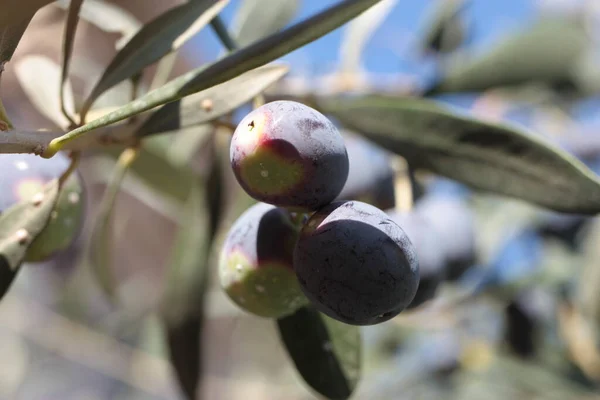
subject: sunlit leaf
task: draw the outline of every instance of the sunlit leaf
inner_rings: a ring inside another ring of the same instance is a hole
[[[190,35],[186,32],[190,29],[197,31],[207,24],[227,4],[228,0],[220,0],[216,3],[212,0],[196,0],[181,5],[169,10],[143,26],[131,40],[117,53],[88,97],[82,107],[82,114],[86,113],[96,99],[107,90],[124,80],[140,72],[146,67],[157,61],[166,54],[179,48]]]
[[[193,70],[171,81],[162,87],[150,92],[116,111],[72,131],[57,140],[54,144],[58,145],[76,138],[91,130],[117,122],[166,103],[172,102],[189,95],[214,86],[236,77],[245,72],[268,63],[304,45],[313,41],[335,29],[365,11],[380,0],[346,0],[318,14],[279,33],[268,37],[254,44],[237,51],[226,57],[210,65]]]
[[[574,68],[585,54],[585,50],[591,43],[583,24],[564,18],[543,19],[508,37],[488,51],[470,60],[465,60],[465,56],[457,54],[455,62],[451,64],[437,83],[427,93],[482,91],[497,87],[519,85],[534,82],[556,85],[561,85],[571,81]]]
[[[67,20],[65,26],[65,32],[63,40],[63,49],[62,68],[60,90],[60,100],[62,113],[69,119],[71,119],[65,103],[65,87],[68,77],[70,61],[74,43],[75,36],[79,20],[79,14],[83,0],[71,0],[68,12]]]
[[[422,45],[424,51],[431,51],[443,53],[448,53],[457,49],[463,42],[465,34],[465,29],[464,22],[461,17],[461,13],[469,0],[438,0],[434,5],[429,16],[424,26]]]
[[[59,96],[61,84],[61,67],[48,57],[40,55],[28,55],[19,59],[15,64],[15,70],[18,81],[32,103],[40,113],[52,121],[58,126],[66,129],[70,124],[69,120],[63,115]],[[72,89],[69,81],[67,80],[64,86],[64,102],[67,112],[74,115],[74,101]]]
[[[254,69],[226,82],[180,100],[167,104],[154,113],[137,131],[136,136],[144,136],[162,132],[180,129],[193,125],[198,125],[213,120],[229,113],[249,101],[287,73],[289,69],[288,65],[273,64]]]
[[[47,225],[59,195],[59,185],[58,180],[52,180],[45,188],[40,202],[24,201],[14,205],[0,215],[0,297],[5,295],[25,258],[28,248]]]
[[[352,21],[346,26],[340,48],[340,65],[342,70],[346,72],[358,72],[361,66],[361,57],[365,47],[376,30],[380,27],[382,23],[397,3],[397,0],[384,0],[379,3]]]
[[[276,33],[285,27],[294,17],[298,10],[300,0],[289,0],[285,1],[275,0],[243,0],[235,16],[232,30],[233,36],[239,47],[244,47],[269,35]]]
[[[341,124],[362,134],[377,144],[406,158],[410,164],[417,168],[424,168],[443,176],[462,182],[476,189],[521,199],[553,210],[573,213],[592,214],[600,212],[600,183],[595,175],[582,163],[564,151],[532,134],[511,126],[488,123],[453,113],[434,102],[422,99],[398,98],[374,95],[354,98],[334,97],[318,100],[320,110],[338,119]]]
[[[311,307],[303,307],[294,314],[277,320],[277,324],[280,336],[293,363],[305,382],[313,389],[327,398],[333,400],[350,398],[359,380],[361,359],[361,343],[360,332],[358,327],[340,323],[320,313]]]

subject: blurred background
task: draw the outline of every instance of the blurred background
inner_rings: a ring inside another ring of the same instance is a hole
[[[362,328],[364,367],[354,399],[600,399],[599,289],[600,222],[595,218],[550,212],[517,200],[473,192],[458,183],[417,172],[412,187],[416,209],[433,221],[434,227],[420,235],[426,224],[415,226],[415,237],[438,234],[442,241],[424,240],[423,255],[452,250],[436,297],[385,324]],[[386,1],[360,59],[354,57],[346,26],[282,58],[291,66],[290,72],[268,92],[274,96],[320,93],[382,91],[401,94],[430,90],[429,96],[458,110],[480,118],[516,124],[563,147],[600,173],[600,3],[596,0],[466,0],[462,2],[423,0]],[[90,273],[85,245],[91,217],[78,243],[50,263],[25,265],[0,307],[0,400],[185,399],[168,358],[164,330],[155,313],[163,289],[181,205],[177,180],[189,172],[209,179],[202,146],[194,147],[185,171],[172,163],[188,146],[164,150],[165,141],[157,138],[125,180],[115,210],[110,268],[115,276],[122,303],[118,308],[107,302]],[[198,399],[312,399],[316,396],[303,385],[279,341],[274,322],[248,315],[234,307],[213,278],[208,290],[201,355],[204,365]],[[71,81],[77,101],[89,92],[116,51],[118,41],[180,1],[168,0],[102,1],[108,23],[91,11],[82,14],[71,65]],[[13,123],[23,129],[56,129],[56,123],[31,103],[31,76],[19,71],[20,62],[33,53],[43,55],[60,65],[65,3],[56,2],[38,11],[2,78],[4,99]],[[118,153],[87,153],[79,169],[86,185],[88,212],[97,209]],[[225,51],[212,30],[205,28],[182,49],[172,76],[221,56]],[[393,160],[383,149],[358,141],[350,167],[356,171],[372,166],[374,158],[383,160],[383,174],[393,174]],[[132,87],[128,81],[108,91],[94,106],[99,110],[128,102]],[[290,25],[336,3],[332,1],[301,0]],[[238,207],[222,226],[224,230],[249,203],[228,175],[228,199]],[[441,25],[443,32],[425,45],[429,30],[444,7],[458,7],[461,11]],[[241,2],[232,0],[222,13],[225,22],[234,27]],[[374,200],[390,211],[397,202],[393,195]],[[174,171],[167,186],[160,184],[165,164]],[[584,40],[582,55],[575,60],[569,52]],[[149,85],[152,71],[147,71],[141,85]],[[234,121],[248,111],[248,106],[234,117]]]

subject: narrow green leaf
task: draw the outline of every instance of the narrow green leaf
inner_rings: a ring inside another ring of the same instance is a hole
[[[0,73],[2,69],[1,65],[6,62],[10,61],[19,43],[33,16],[33,13],[29,18],[25,18],[22,22],[12,25],[8,25],[0,29]]]
[[[332,400],[338,400],[348,399],[352,394],[358,382],[361,368],[361,344],[360,331],[358,327],[340,323],[320,313],[311,307],[305,307],[290,316],[277,320],[279,335],[299,373],[307,384],[320,394]]]
[[[122,152],[113,171],[113,174],[100,203],[95,219],[95,224],[90,237],[88,246],[92,271],[100,287],[111,301],[116,301],[116,282],[111,270],[113,225],[113,212],[123,179],[136,157],[136,152],[131,149],[127,149]]]
[[[200,182],[196,181],[191,190],[190,196],[181,214],[180,228],[172,252],[172,261],[168,271],[167,283],[164,296],[162,310],[171,362],[174,368],[180,385],[187,399],[195,400],[201,366],[201,336],[203,324],[203,313],[207,268],[206,261],[208,257],[209,249],[207,211],[204,199],[204,188]]]
[[[0,0],[0,31],[2,31],[8,26],[16,26],[20,25],[26,21],[29,21],[38,10],[54,0]]]
[[[193,186],[187,203],[181,215],[180,229],[173,251],[173,257],[162,307],[163,315],[166,325],[171,360],[183,391],[190,400],[195,399],[199,377],[202,373],[201,348],[206,292],[210,276],[211,249],[216,235],[217,225],[221,215],[221,198],[222,192],[220,166],[220,158],[215,152],[208,174],[208,180],[204,185],[198,179]]]
[[[244,47],[265,37],[280,31],[295,17],[299,7],[299,0],[289,0],[285,1],[275,0],[243,0],[234,18],[232,33],[239,47]]]
[[[170,360],[174,368],[180,387],[188,400],[195,400],[198,386],[201,367],[202,333],[203,322],[201,317],[190,317],[181,323],[173,326],[166,326],[166,334]]]
[[[0,215],[0,298],[5,295],[25,258],[28,248],[48,224],[51,213],[55,206],[59,193],[59,185],[58,180],[53,180],[45,186],[41,203],[29,201],[17,203]]]
[[[176,324],[183,320],[189,315],[198,313],[199,299],[202,295],[201,289],[204,283],[204,277],[207,256],[209,252],[208,215],[204,189],[199,177],[191,189],[189,198],[181,214],[180,228],[172,251],[172,255],[164,298],[163,315],[169,324]]]
[[[278,64],[273,64],[257,68],[216,86],[174,102],[167,104],[152,114],[138,130],[136,135],[141,137],[167,131],[182,129],[192,125],[202,124],[223,116],[243,105],[259,94],[290,71],[288,65]]]
[[[510,36],[487,52],[466,62],[464,55],[458,55],[441,79],[426,93],[431,94],[449,92],[484,91],[491,88],[518,85],[535,82],[553,85],[571,81],[573,70],[584,55],[591,42],[583,24],[564,18],[548,19],[541,20],[527,28]]]
[[[197,31],[207,24],[213,17],[219,13],[228,2],[228,0],[220,0],[216,2],[212,0],[194,0],[173,8],[162,14],[152,21],[142,27],[137,33],[115,56],[92,91],[82,107],[81,115],[85,115],[97,98],[103,93],[117,84],[141,71],[164,56],[180,47],[184,42],[181,37],[189,38],[187,31],[191,29]]]
[[[210,65],[193,70],[171,81],[162,87],[150,92],[138,99],[106,115],[68,133],[52,142],[53,147],[59,146],[63,143],[74,139],[91,130],[105,126],[125,119],[163,104],[168,103],[235,78],[245,72],[268,63],[304,45],[313,41],[335,29],[365,11],[380,0],[345,0],[337,5],[329,8],[318,14],[279,33],[268,37],[254,44],[237,51],[226,57]]]
[[[317,100],[319,109],[339,120],[342,125],[363,135],[379,145],[406,158],[413,167],[425,168],[440,175],[459,181],[476,189],[517,198],[551,209],[568,213],[595,214],[600,212],[600,181],[583,163],[559,148],[525,131],[505,125],[493,124],[462,116],[456,115],[434,102],[421,99],[399,98],[374,95],[354,98],[333,97]]]
[[[465,32],[465,28],[460,15],[464,8],[467,0],[439,0],[433,4],[431,12],[426,19],[423,31],[422,48],[425,52],[430,51],[442,53],[448,53],[454,51],[463,43]]]
[[[219,159],[215,158],[211,163],[211,170],[207,175],[208,179],[205,183],[199,176],[192,185],[189,196],[181,214],[180,227],[175,244],[172,251],[171,267],[169,271],[163,304],[163,316],[170,323],[177,323],[191,315],[200,315],[202,310],[203,289],[206,283],[207,265],[210,255],[211,248],[216,232],[215,218],[219,218],[221,213],[220,206],[220,201],[212,201],[216,198],[220,199],[221,189],[220,185],[221,177],[218,169]]]
[[[73,123],[65,102],[65,86],[68,78],[69,70],[69,66],[73,48],[75,36],[79,20],[79,14],[83,1],[84,0],[71,0],[69,7],[67,19],[65,26],[65,30],[63,42],[63,49],[62,68],[60,90],[60,98],[61,110],[64,116],[69,119],[71,123]]]

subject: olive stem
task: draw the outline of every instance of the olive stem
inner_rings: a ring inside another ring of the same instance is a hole
[[[302,228],[308,219],[310,215],[309,213],[300,212],[287,209],[288,214],[293,225],[299,230]]]
[[[412,209],[414,197],[413,191],[413,187],[410,175],[411,171],[406,160],[399,156],[395,156],[392,161],[395,176],[394,178],[395,210],[401,212],[407,212]]]
[[[219,38],[222,43],[229,51],[233,51],[237,49],[238,45],[229,33],[227,28],[221,18],[218,15],[212,19],[210,23],[215,33]]]
[[[71,161],[69,166],[67,170],[60,176],[59,181],[59,187],[61,188],[74,171],[76,170],[78,165],[81,158],[81,152],[77,151],[72,153],[71,152],[70,158],[71,156]]]

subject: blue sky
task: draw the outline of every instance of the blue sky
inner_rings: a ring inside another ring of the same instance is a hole
[[[370,72],[381,73],[410,72],[411,66],[404,61],[398,51],[410,36],[417,34],[428,9],[435,2],[431,0],[399,0],[388,17],[375,33],[363,56],[364,65]],[[507,31],[520,27],[536,14],[535,0],[472,0],[469,9],[469,17],[474,20],[474,37],[473,44],[480,50]],[[337,64],[340,40],[344,26],[312,43],[282,58],[293,65],[300,66],[309,62],[319,69],[329,70]],[[338,2],[330,0],[302,0],[301,8],[294,22],[304,19]],[[207,56],[216,57],[222,48],[211,31],[206,30],[198,38],[197,43]],[[225,22],[230,23],[241,0],[232,0],[222,13]]]
[[[379,28],[375,32],[363,54],[363,67],[373,74],[387,74],[402,73],[419,75],[428,74],[428,64],[412,61],[401,52],[409,38],[418,35],[423,23],[436,0],[398,0],[391,12]],[[492,46],[505,35],[527,26],[543,8],[556,7],[596,0],[467,0],[469,4],[466,15],[471,23],[472,33],[469,45],[470,51],[481,52]],[[324,73],[333,71],[338,63],[340,43],[344,26],[323,37],[285,56],[282,60],[289,62],[292,68],[290,74],[298,73],[303,74],[307,71]],[[222,54],[223,48],[211,29],[204,29],[190,46],[198,46],[205,60],[213,60]],[[600,97],[596,97],[582,101],[574,109],[574,117],[581,122],[592,125],[600,123],[600,116],[595,112],[600,102]],[[293,23],[303,20],[326,8],[336,4],[340,0],[301,0],[301,7]],[[222,15],[226,23],[230,25],[241,0],[231,0]],[[469,107],[474,100],[474,96],[453,96],[445,99],[459,107]],[[507,117],[514,122],[527,123],[528,113],[524,109],[523,112],[514,111]]]

